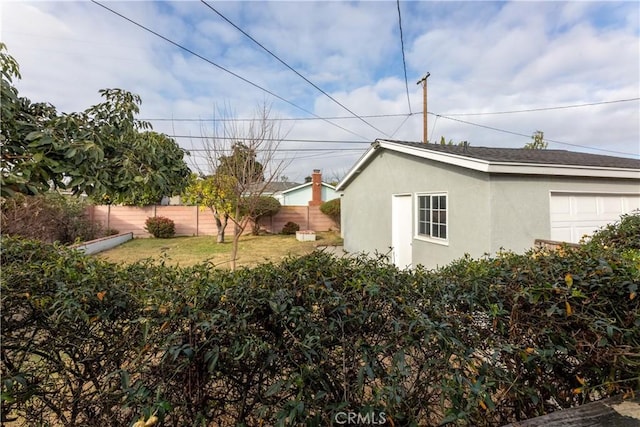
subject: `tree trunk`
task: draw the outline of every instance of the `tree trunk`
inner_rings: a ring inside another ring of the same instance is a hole
[[[260,234],[260,219],[259,217],[257,218],[252,218],[251,221],[253,221],[252,234],[252,235],[257,236]]]
[[[217,243],[224,243],[225,234],[225,230],[227,225],[229,216],[226,214],[223,215],[224,221],[222,220],[220,215],[216,209],[210,208],[213,213],[215,219],[217,230]]]
[[[240,210],[239,203],[236,207],[234,226],[234,235],[232,245],[232,250],[231,254],[230,267],[233,272],[236,268],[236,261],[239,243],[239,239],[242,232],[244,228],[239,225]]]

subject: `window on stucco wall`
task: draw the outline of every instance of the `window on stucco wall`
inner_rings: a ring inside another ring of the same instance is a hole
[[[448,214],[447,207],[448,203],[446,194],[439,193],[437,194],[417,194],[418,219],[417,228],[419,236],[443,240],[447,240],[448,232],[448,223],[447,218]]]

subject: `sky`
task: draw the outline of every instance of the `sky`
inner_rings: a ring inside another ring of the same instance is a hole
[[[203,139],[214,135],[223,118],[234,120],[255,118],[260,105],[270,105],[270,116],[279,127],[280,142],[277,158],[286,161],[285,177],[299,183],[315,169],[320,169],[326,181],[341,179],[376,138],[410,141],[423,141],[423,86],[416,83],[427,74],[427,125],[429,141],[467,141],[473,146],[522,148],[536,131],[542,131],[550,149],[562,149],[607,155],[640,158],[640,5],[637,1],[621,2],[547,2],[327,1],[241,1],[119,2],[101,1],[0,2],[0,38],[20,66],[22,79],[15,84],[21,94],[34,102],[50,102],[61,112],[81,111],[101,101],[99,89],[120,88],[139,95],[143,99],[138,118],[149,121],[155,130],[174,137],[181,146],[190,151],[189,165],[203,167]],[[240,135],[247,121],[232,121]]]

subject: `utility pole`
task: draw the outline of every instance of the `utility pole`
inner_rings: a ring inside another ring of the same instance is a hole
[[[424,125],[423,134],[423,143],[428,143],[428,138],[427,115],[427,78],[431,75],[428,71],[427,73],[422,79],[417,82],[418,85],[423,84],[423,127]]]

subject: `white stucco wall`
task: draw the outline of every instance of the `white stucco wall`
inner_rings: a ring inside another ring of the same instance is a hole
[[[413,266],[420,264],[432,268],[445,265],[467,253],[476,258],[488,253],[493,255],[502,248],[520,253],[532,247],[535,239],[550,239],[550,194],[555,191],[604,193],[625,192],[640,192],[639,180],[504,174],[488,174],[381,149],[345,189],[342,199],[342,230],[345,250],[350,252],[389,253],[392,242],[391,221],[391,206],[393,194],[412,194],[412,252]],[[436,243],[416,236],[416,193],[446,192],[448,196],[448,243]]]
[[[391,203],[393,194],[412,193],[413,230],[412,249],[413,264],[422,264],[430,268],[445,265],[469,252],[472,256],[479,256],[490,250],[490,231],[488,226],[477,226],[489,223],[489,182],[486,174],[456,167],[457,173],[439,163],[394,152],[386,151],[379,154],[347,187],[342,198],[342,225],[345,250],[353,252],[388,252],[391,245]],[[416,193],[447,191],[449,207],[449,239],[445,244],[428,241],[416,236]]]
[[[518,252],[522,252],[532,247],[535,239],[550,239],[550,192],[627,193],[640,193],[640,182],[629,179],[607,179],[583,177],[497,175],[492,175],[490,180],[491,196],[491,252],[495,252],[502,248],[506,248]]]

